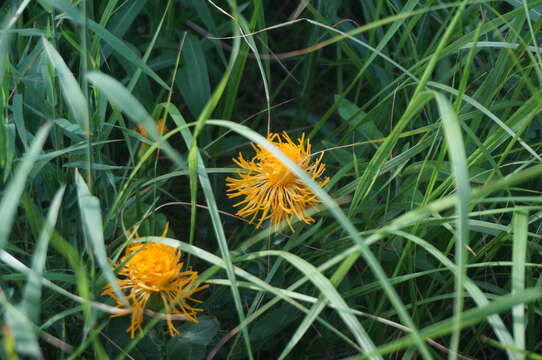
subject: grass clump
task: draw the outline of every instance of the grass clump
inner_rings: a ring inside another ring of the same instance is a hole
[[[32,358],[333,359],[428,359],[541,358],[540,312],[542,181],[542,104],[541,1],[362,1],[238,2],[184,1],[144,2],[44,0],[38,2],[7,0],[0,5],[0,305],[2,312],[2,359]]]

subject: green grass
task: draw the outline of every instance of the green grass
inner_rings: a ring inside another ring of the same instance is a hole
[[[542,1],[422,1],[408,0],[386,1],[164,1],[6,0],[0,6],[0,262],[1,358],[97,359],[537,359],[542,358],[541,308],[542,290],[542,49]],[[167,333],[160,305],[143,322],[143,335],[129,339],[130,316],[110,317],[119,310],[110,298],[100,295],[107,283],[121,296],[112,262],[120,259],[129,240],[125,233],[136,226],[142,239],[180,248],[186,268],[192,268],[209,287],[195,296],[204,301],[198,323],[174,321],[181,334],[172,338]],[[259,229],[236,216],[235,200],[226,197],[225,178],[237,172],[232,159],[242,152],[247,159],[254,153],[249,143],[257,143],[275,155],[317,195],[321,202],[309,211],[316,223],[293,222],[294,232],[285,226],[275,230],[268,221]],[[322,187],[266,139],[266,133],[286,130],[294,140],[304,132],[311,140],[313,152],[322,152],[330,183]],[[160,135],[155,124],[164,118],[169,132]],[[159,237],[166,221],[171,225],[167,237]],[[149,138],[139,135],[138,126],[144,128]]]

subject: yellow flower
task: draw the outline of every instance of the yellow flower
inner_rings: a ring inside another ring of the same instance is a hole
[[[252,144],[256,154],[250,161],[246,161],[241,153],[238,159],[232,159],[240,168],[237,172],[238,178],[226,177],[227,194],[229,198],[244,196],[243,200],[233,206],[243,206],[236,214],[243,217],[250,217],[250,224],[259,216],[258,227],[269,218],[276,229],[282,220],[286,220],[292,230],[291,216],[295,215],[298,219],[307,223],[311,223],[315,220],[306,213],[306,209],[319,202],[316,196],[308,186],[294,174],[277,158],[261,146]],[[311,146],[309,140],[305,141],[305,137],[303,133],[296,144],[284,131],[282,134],[274,133],[269,134],[267,138],[270,142],[299,166],[322,187],[329,181],[328,177],[318,180],[323,174],[325,170],[325,164],[321,163],[322,155],[311,162]]]
[[[149,243],[137,243],[127,246],[125,254],[114,267],[121,267],[118,274],[124,277],[117,280],[121,289],[125,294],[130,306],[127,310],[131,315],[131,325],[127,330],[132,338],[137,330],[142,331],[143,314],[148,301],[152,298],[160,300],[167,314],[182,315],[188,321],[197,322],[197,313],[204,310],[190,306],[187,301],[199,303],[203,302],[190,297],[195,293],[205,289],[208,285],[194,287],[194,283],[198,277],[198,273],[194,271],[181,271],[183,264],[180,260],[181,252],[177,249],[164,244],[151,242]],[[111,286],[107,285],[101,295],[108,295],[116,301],[118,307],[125,308],[124,303],[115,295]],[[168,333],[173,336],[179,333],[173,324],[171,318],[167,318]],[[163,236],[167,235],[168,223],[166,225]],[[121,316],[127,313],[120,313],[111,316]],[[139,237],[136,232],[135,238]]]

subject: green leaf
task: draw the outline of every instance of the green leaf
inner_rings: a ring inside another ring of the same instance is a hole
[[[206,58],[203,52],[200,40],[192,34],[188,34],[186,38],[182,52],[182,57],[183,61],[176,80],[176,84],[193,116],[197,118],[203,109],[205,105],[211,96],[211,92]]]
[[[4,155],[4,180],[5,182],[11,173],[13,163],[16,153],[15,139],[16,135],[16,128],[15,124],[10,123],[3,125],[4,134],[3,138],[4,142],[4,147],[3,151]]]
[[[228,278],[234,286],[231,287],[237,313],[241,322],[245,321],[245,314],[243,308],[240,294],[236,284],[236,278],[232,262],[232,257],[229,248],[215,196],[211,184],[203,159],[194,139],[186,127],[186,123],[180,112],[171,105],[168,109],[178,127],[182,128],[181,133],[186,144],[189,150],[197,167],[191,169],[190,174],[191,178],[197,174],[208,206],[209,213],[222,258],[223,258],[226,265],[226,271]],[[222,80],[223,85],[217,90],[201,115],[197,123],[203,125],[212,109],[216,104],[225,85],[225,79],[228,80],[226,75]],[[247,329],[243,329],[243,335],[249,358],[253,358]],[[194,185],[191,190],[194,192]],[[195,202],[196,198],[191,200]]]
[[[542,15],[542,5],[538,5],[529,9],[529,16],[531,17],[533,21],[538,21],[538,20]],[[524,3],[526,3],[526,0],[504,0],[511,5],[516,8],[522,8],[524,7]]]
[[[39,129],[28,153],[24,155],[23,159],[17,168],[12,178],[5,189],[4,194],[0,202],[0,219],[3,219],[0,223],[0,250],[3,249],[8,239],[20,199],[25,187],[26,180],[31,171],[46,140],[50,130],[52,123],[47,123]]]
[[[219,325],[216,319],[208,316],[200,316],[197,323],[186,323],[179,328],[180,334],[169,341],[167,347],[167,359],[177,359],[196,360],[203,359],[206,353],[206,348],[211,342],[216,335],[219,329]]]
[[[379,139],[385,137],[382,133],[375,125],[373,121],[369,122],[365,121],[367,114],[363,111],[356,105],[345,98],[343,98],[339,95],[335,95],[335,102],[340,101],[338,112],[342,119],[349,122],[351,129],[357,129],[362,136],[364,140],[375,139]]]
[[[417,236],[401,231],[392,232],[413,242],[421,247],[433,256],[454,274],[458,271],[455,264],[434,246],[426,241]],[[466,290],[479,307],[485,307],[490,303],[487,297],[473,280],[465,276],[463,283]],[[506,344],[513,345],[514,343],[512,338],[501,318],[496,314],[488,316],[488,321],[501,341]],[[465,324],[460,323],[460,327],[464,327]]]
[[[169,86],[142,60],[140,56],[133,51],[126,43],[112,34],[104,27],[91,20],[88,20],[88,28],[97,34],[103,40],[110,45],[112,49],[125,59],[141,70],[160,85],[163,89],[170,90]]]
[[[137,100],[121,83],[109,76],[99,72],[92,72],[86,75],[88,79],[109,98],[110,102],[122,110],[137,124],[141,124],[149,135],[152,140],[159,142],[160,146],[173,161],[180,167],[184,167],[185,162],[181,157],[178,152],[171,147],[158,132],[154,121],[144,108]]]
[[[48,41],[44,38],[42,38],[43,45],[48,56],[51,62],[57,71],[60,81],[64,97],[70,108],[72,114],[78,123],[80,128],[88,131],[89,127],[89,114],[86,100],[76,79],[60,55]]]
[[[6,323],[8,324],[15,339],[15,347],[18,353],[40,359],[42,358],[40,349],[34,328],[34,326],[30,320],[17,308],[7,302],[2,295],[1,302],[5,311],[4,315]]]
[[[159,84],[165,89],[169,89],[169,87],[149,66],[145,64],[139,56],[123,41],[111,33],[106,28],[90,19],[87,18],[87,26],[116,52],[122,57],[140,69]],[[69,2],[65,0],[41,0],[47,3],[66,13],[75,23],[80,24],[84,23],[84,15],[74,6]]]
[[[79,125],[62,118],[59,118],[54,120],[55,125],[57,125],[64,130],[67,134],[67,135],[72,137],[73,138],[79,137],[79,140],[85,136],[85,133],[83,129]]]
[[[118,298],[128,307],[129,305],[119,286],[109,261],[108,261],[103,232],[103,226],[99,199],[91,195],[85,181],[76,169],[75,176],[79,206],[81,214],[83,228],[86,239],[90,242],[89,246],[93,251],[99,266],[103,274]]]
[[[34,322],[38,322],[41,302],[41,276],[42,278],[47,255],[47,251],[50,237],[56,223],[65,188],[63,185],[57,192],[54,197],[47,217],[44,223],[33,254],[32,263],[32,270],[28,275],[27,282],[24,291],[22,303],[22,307],[29,318]]]
[[[542,290],[538,288],[531,288],[523,291],[517,294],[500,297],[494,301],[483,306],[466,311],[461,314],[461,324],[462,328],[474,325],[500,313],[508,310],[516,305],[524,303],[530,303],[542,297]],[[437,338],[446,335],[451,332],[453,319],[448,319],[429,326],[421,331],[421,335],[425,338]],[[408,346],[414,343],[413,336],[409,335],[404,338],[382,346],[378,349],[380,353],[386,354]],[[346,359],[350,360],[359,359],[365,359],[367,356],[355,356]],[[518,354],[511,351],[507,351],[510,353],[517,355]]]
[[[528,228],[528,213],[523,211],[514,212],[512,224],[513,238],[513,249],[512,262],[513,262],[511,283],[512,294],[517,294],[522,292],[525,288],[525,268],[527,250]],[[525,351],[525,331],[526,327],[525,308],[525,303],[520,303],[512,309],[513,321],[513,330],[516,347]],[[524,359],[524,356],[518,354],[518,359]]]
[[[458,352],[461,326],[461,314],[463,310],[464,288],[464,283],[466,275],[466,266],[468,262],[467,248],[469,244],[468,207],[470,199],[470,192],[469,175],[466,155],[461,130],[457,116],[451,104],[445,97],[438,93],[434,94],[442,121],[445,136],[448,147],[448,153],[451,160],[457,192],[456,212],[457,216],[457,233],[455,237],[456,243],[456,249],[455,253],[456,263],[455,281],[454,320],[454,329],[452,336],[450,349],[453,359]]]
[[[115,36],[122,40],[125,34],[130,30],[130,26],[134,26],[133,22],[145,7],[148,0],[141,0],[139,1],[131,2],[116,8],[112,7],[110,12],[104,12],[100,24],[105,26],[106,24],[109,31]],[[112,51],[115,51],[109,46],[107,46],[102,48],[104,58],[108,58]],[[109,21],[104,21],[104,14],[108,16],[112,15]],[[98,39],[93,40],[98,42]]]

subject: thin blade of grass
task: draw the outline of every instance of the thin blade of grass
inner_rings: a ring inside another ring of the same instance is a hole
[[[123,58],[130,62],[158,83],[162,87],[168,91],[169,87],[134,51],[120,39],[107,30],[106,28],[90,19],[86,18],[87,22],[88,28],[98,36]],[[80,25],[85,21],[85,17],[76,7],[66,0],[41,0],[65,13],[74,22]]]
[[[180,131],[187,146],[190,150],[189,159],[193,159],[189,171],[189,175],[191,179],[191,198],[192,208],[194,208],[195,202],[194,194],[196,191],[197,183],[193,183],[196,176],[199,178],[201,185],[207,204],[213,227],[222,257],[226,265],[226,271],[228,278],[234,286],[231,289],[239,319],[242,324],[246,317],[243,309],[239,290],[236,286],[236,280],[230,253],[215,198],[205,165],[191,133],[186,128]],[[186,122],[177,108],[170,104],[167,104],[167,110],[174,120],[177,125],[182,128],[186,126]],[[253,358],[248,332],[245,327],[243,330],[243,335],[249,358]],[[205,121],[205,117],[200,120]],[[213,96],[215,98],[216,92]]]
[[[417,236],[403,231],[394,231],[392,232],[407,239],[420,246],[444,265],[448,269],[455,274],[458,270],[455,264],[433,245]],[[496,314],[488,317],[488,321],[499,338],[503,343],[513,345],[514,343],[513,339],[501,318]],[[465,288],[479,307],[487,306],[490,303],[487,297],[477,285],[469,278],[466,275],[463,281]],[[515,358],[514,354],[509,353],[510,358]],[[460,322],[461,327],[465,326]]]
[[[15,340],[15,348],[18,353],[39,359],[43,358],[32,322],[28,319],[22,311],[7,301],[3,292],[0,289],[0,303],[4,310],[4,317],[7,324],[5,330],[11,333]]]
[[[176,150],[175,150],[166,142],[158,131],[155,122],[142,105],[137,100],[121,83],[109,76],[99,72],[94,71],[86,75],[89,81],[100,90],[109,98],[110,102],[119,108],[124,112],[137,124],[141,124],[149,135],[152,140],[157,141],[166,154],[180,167],[185,167],[185,162]]]
[[[469,310],[462,313],[461,320],[462,327],[466,327],[474,325],[483,321],[489,317],[495,316],[510,309],[519,304],[533,302],[542,297],[542,289],[536,288],[531,288],[514,295],[506,295],[481,307]],[[453,318],[439,322],[421,330],[421,335],[425,338],[435,338],[449,334],[452,329]],[[409,346],[414,343],[414,338],[410,335],[404,338],[380,347],[378,350],[380,354],[387,354]],[[359,360],[368,358],[369,354],[346,358],[345,360]],[[514,353],[509,347],[506,352],[517,355],[519,353]]]
[[[18,205],[26,183],[27,178],[31,171],[46,140],[52,125],[50,122],[41,127],[38,131],[27,154],[25,154],[21,162],[17,168],[12,178],[9,182],[6,188],[3,196],[0,202],[0,218],[2,221],[0,224],[0,250],[3,249],[8,240],[15,217]]]
[[[43,37],[42,41],[45,51],[54,67],[57,71],[60,81],[63,94],[65,99],[68,104],[72,114],[78,123],[80,128],[85,130],[87,134],[89,130],[89,114],[86,99],[76,79],[60,55],[52,45]]]
[[[75,170],[75,177],[78,201],[81,214],[83,228],[86,239],[90,242],[89,246],[93,251],[99,266],[105,278],[112,288],[118,298],[128,307],[130,307],[122,292],[118,284],[116,277],[108,260],[103,233],[103,225],[99,199],[90,193],[88,187],[77,170]]]
[[[468,211],[468,206],[470,199],[470,191],[469,174],[463,139],[460,126],[455,112],[451,104],[445,97],[436,92],[435,97],[442,121],[445,136],[448,147],[448,152],[452,165],[457,194],[456,212],[457,216],[457,221],[455,255],[456,260],[455,287],[454,314],[454,328],[452,335],[449,359],[455,359],[458,354],[461,324],[461,314],[463,310],[464,282],[466,274],[466,266],[468,262],[468,256],[466,251],[469,244]]]
[[[428,350],[425,343],[418,335],[417,329],[413,322],[400,298],[394,289],[379,263],[377,259],[350,220],[334,200],[322,188],[293,161],[274,146],[266,139],[245,126],[231,122],[222,120],[208,120],[209,124],[228,128],[247,138],[253,142],[261,146],[271,153],[285,165],[289,170],[303,181],[317,196],[330,211],[360,249],[361,254],[367,262],[374,274],[381,282],[384,290],[400,317],[407,327],[409,327],[417,340],[416,343],[421,352],[430,358]]]
[[[357,341],[365,351],[376,351],[374,345],[364,330],[352,311],[330,281],[316,268],[308,262],[301,258],[286,251],[272,250],[268,250],[248,254],[243,258],[246,260],[251,259],[264,258],[270,256],[276,256],[285,260],[291,264],[296,268],[323,293],[328,296],[330,304],[338,313],[345,323],[351,330]],[[211,254],[200,248],[172,239],[156,237],[145,237],[137,240],[145,241],[148,240],[163,243],[180,249],[185,252],[190,253],[206,261],[210,262],[223,268],[227,266],[224,260],[216,256]],[[256,277],[248,272],[237,267],[233,267],[235,273],[251,282],[263,290],[270,292],[286,301],[290,302],[291,294],[284,290],[276,288]],[[381,358],[376,356],[373,358]]]
[[[45,265],[49,240],[55,226],[60,208],[65,189],[65,186],[62,186],[55,195],[51,204],[50,209],[37,242],[32,259],[32,272],[28,273],[27,282],[24,291],[21,305],[24,312],[33,322],[38,322],[41,305],[41,281],[40,279],[43,275],[43,270]]]
[[[514,213],[512,221],[513,241],[513,251],[512,260],[513,262],[511,283],[512,294],[517,294],[522,292],[525,287],[525,267],[527,247],[528,231],[528,213],[525,211],[519,211]],[[525,350],[525,331],[526,327],[525,308],[525,303],[516,305],[512,310],[513,320],[513,332],[515,340],[515,345],[520,349]],[[525,358],[524,354],[520,354],[516,357],[521,360]]]

